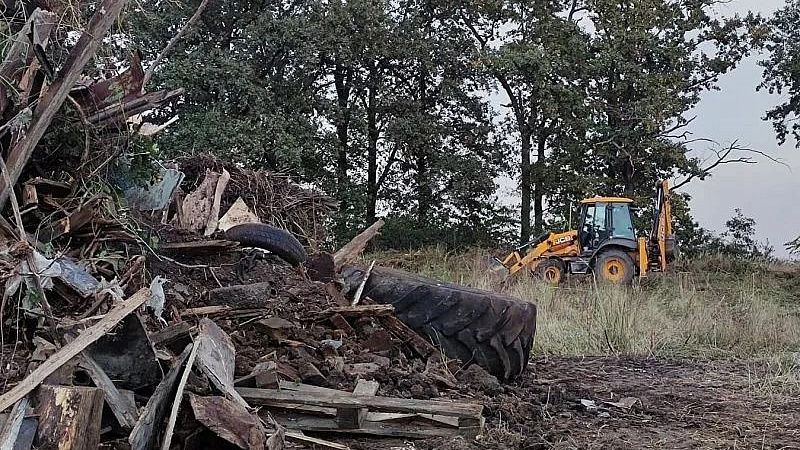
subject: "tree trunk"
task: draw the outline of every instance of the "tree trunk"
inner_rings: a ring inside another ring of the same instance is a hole
[[[546,188],[545,183],[546,174],[545,171],[545,154],[547,135],[545,132],[540,132],[537,144],[537,160],[534,164],[533,177],[534,192],[533,196],[534,208],[534,233],[539,234],[544,231],[543,210],[543,200]]]
[[[520,244],[530,241],[531,229],[531,199],[532,195],[531,182],[531,134],[526,128],[525,124],[518,124],[520,129],[521,145],[521,174],[520,178],[521,198],[521,215],[520,217],[521,225]]]
[[[375,223],[377,197],[378,193],[377,176],[377,145],[379,136],[379,132],[377,126],[377,108],[376,95],[378,70],[377,63],[370,75],[370,82],[367,103],[367,132],[368,138],[367,161],[367,194],[366,217],[366,223]]]
[[[341,65],[337,64],[334,70],[334,84],[336,89],[338,110],[336,115],[337,153],[336,175],[337,183],[337,196],[340,203],[339,211],[345,215],[348,207],[347,197],[348,192],[348,163],[349,141],[350,107],[349,109],[352,75],[352,71]],[[338,224],[340,229],[346,229],[346,216],[341,215]]]

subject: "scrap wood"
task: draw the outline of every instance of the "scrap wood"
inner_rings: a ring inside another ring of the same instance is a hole
[[[263,450],[266,445],[266,431],[259,418],[251,414],[241,405],[219,396],[203,397],[189,393],[189,400],[196,420],[226,441],[231,443],[244,450]]]
[[[166,415],[169,399],[173,397],[179,377],[194,348],[193,344],[189,344],[180,355],[175,359],[169,372],[158,385],[148,401],[130,435],[128,441],[132,450],[149,450],[154,446],[156,437]]]
[[[37,448],[44,450],[54,449],[61,450],[94,450],[99,448],[101,423],[103,406],[103,390],[91,387],[45,385],[40,387],[36,411],[39,417],[39,424]]]
[[[288,391],[241,387],[236,390],[243,398],[256,404],[267,402],[271,404],[301,404],[305,405],[340,408],[345,407],[365,407],[376,411],[424,413],[450,416],[462,419],[480,419],[483,408],[482,404],[470,402],[454,402],[439,400],[424,400],[356,395],[349,393],[334,394],[317,392]]]
[[[238,197],[237,199],[224,215],[220,219],[218,223],[218,228],[223,231],[226,231],[233,226],[246,223],[260,223],[258,216],[253,213],[242,198]]]
[[[230,174],[227,170],[223,169],[222,173],[216,186],[213,198],[211,210],[209,215],[204,234],[206,236],[212,235],[217,229],[219,218],[222,196],[228,183],[230,180]]]
[[[38,235],[42,242],[48,243],[57,238],[64,235],[80,229],[92,221],[96,216],[103,203],[106,199],[105,197],[97,197],[90,200],[73,211],[67,216],[43,227],[39,230]]]
[[[335,266],[337,272],[344,266],[356,260],[366,247],[370,240],[376,236],[385,223],[383,219],[380,219],[373,224],[346,244],[333,255]]]
[[[285,434],[286,439],[314,447],[318,447],[330,450],[349,450],[350,448],[345,445],[332,442],[317,438],[307,436],[301,431],[286,431]]]
[[[229,336],[210,319],[202,318],[198,326],[199,331],[196,342],[197,348],[197,362],[201,372],[208,376],[213,385],[218,389],[228,398],[249,409],[248,404],[235,389],[233,384],[234,378],[235,349]]]
[[[177,206],[182,210],[181,218],[183,220],[177,224],[182,229],[194,232],[205,230],[209,222],[218,185],[222,182],[220,173],[209,170],[207,170],[204,179],[196,189],[184,198],[182,204]]]
[[[0,208],[4,207],[8,198],[11,193],[10,189],[18,180],[33,153],[34,150],[73,87],[78,80],[85,65],[94,55],[100,43],[129,0],[103,0],[98,6],[86,29],[70,52],[67,59],[59,73],[59,77],[50,85],[44,94],[39,100],[33,113],[33,117],[23,137],[11,146],[6,162],[10,173],[11,185],[7,184],[4,180],[0,180]]]
[[[26,396],[15,403],[14,407],[4,422],[0,422],[0,450],[12,450],[18,438],[29,405],[29,401]]]
[[[234,310],[231,307],[222,305],[216,305],[214,306],[209,306],[190,308],[184,310],[180,312],[180,316],[183,317],[199,316],[216,314],[228,312]]]
[[[117,388],[109,377],[91,356],[86,352],[82,352],[81,356],[82,360],[80,366],[87,371],[95,385],[103,391],[105,400],[121,427],[126,430],[132,430],[136,424],[138,417],[138,412],[136,408],[136,404],[122,394]]]
[[[387,315],[378,318],[382,326],[397,337],[412,349],[415,353],[421,357],[426,358],[436,355],[440,353],[439,349],[434,346],[427,340],[418,334],[395,316],[391,315]]]
[[[186,321],[181,321],[169,325],[165,328],[149,335],[149,339],[153,346],[164,346],[169,347],[175,344],[186,340],[190,340],[191,333],[195,331],[197,327]],[[181,347],[185,347],[185,344]]]
[[[127,389],[136,390],[157,384],[162,379],[162,372],[142,319],[138,314],[132,314],[127,317],[115,328],[113,333],[109,333],[87,348],[85,353],[92,357],[109,377],[115,380],[118,386]]]
[[[338,315],[345,317],[382,317],[391,316],[394,312],[394,306],[390,304],[378,304],[374,305],[359,305],[351,306],[331,307],[317,314],[320,319],[326,319],[333,316]]]
[[[169,450],[180,407],[183,397],[183,393],[190,374],[191,374],[196,358],[199,352],[199,344],[194,345],[188,358],[180,380],[177,386],[172,407],[170,413],[166,429],[163,437],[161,449],[164,450]]]
[[[376,261],[373,260],[367,270],[355,294],[351,303],[351,306],[356,306],[359,302],[363,293],[364,288],[368,280],[375,265]]]
[[[13,37],[10,47],[6,50],[4,59],[0,65],[0,77],[4,81],[0,86],[0,115],[4,112],[8,105],[8,92],[9,86],[13,89],[23,76],[24,68],[34,57],[31,51],[33,46],[28,36],[34,37],[34,43],[44,46],[52,28],[58,20],[57,14],[37,8],[30,15],[22,28]]]
[[[363,427],[369,409],[365,407],[359,407],[357,408],[337,408],[337,423],[341,428],[348,429],[358,429]],[[359,379],[353,391],[353,395],[358,396],[375,396],[379,388],[379,383],[372,381],[368,381]]]
[[[292,415],[274,414],[276,420],[288,429],[315,432],[357,434],[370,436],[399,437],[417,439],[423,439],[439,437],[450,437],[460,434],[460,430],[447,427],[427,426],[365,421],[360,428],[341,428],[336,419],[310,416],[306,415]],[[472,438],[479,433],[471,433]]]
[[[0,412],[12,405],[41,384],[47,376],[51,374],[94,342],[103,336],[122,320],[148,300],[150,294],[148,289],[144,288],[114,308],[95,324],[81,332],[77,338],[60,349],[37,368],[17,385],[0,397]]]

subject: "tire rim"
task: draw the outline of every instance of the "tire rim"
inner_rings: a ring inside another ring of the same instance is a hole
[[[561,270],[557,267],[551,266],[546,268],[544,272],[543,277],[545,281],[551,284],[559,284],[561,277]]]
[[[612,258],[605,261],[603,267],[603,274],[604,278],[610,281],[614,282],[618,282],[622,281],[625,277],[626,273],[626,268],[624,262],[616,258]]]

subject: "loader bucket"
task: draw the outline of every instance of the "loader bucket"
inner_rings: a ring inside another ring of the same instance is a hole
[[[509,271],[507,267],[505,267],[500,259],[496,257],[487,257],[487,267],[490,273],[494,275],[500,275],[505,276],[509,274]]]

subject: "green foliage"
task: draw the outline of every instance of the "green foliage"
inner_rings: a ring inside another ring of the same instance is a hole
[[[165,120],[177,114],[181,119],[158,138],[157,147],[168,156],[207,150],[247,167],[284,171],[335,196],[342,206],[335,220],[335,238],[343,242],[382,214],[391,218],[381,245],[405,248],[441,241],[456,246],[510,241],[513,226],[520,225],[523,239],[532,231],[566,223],[575,201],[592,194],[627,194],[645,204],[659,178],[698,175],[702,170],[679,139],[688,121],[684,116],[705,90],[715,89],[717,80],[750,51],[748,32],[759,23],[755,17],[716,19],[709,12],[714,0],[577,0],[510,0],[479,2],[365,0],[287,3],[270,0],[223,0],[210,5],[195,28],[181,40],[156,73],[154,84],[160,88],[186,88],[186,95],[156,118]],[[184,4],[145,0],[128,16],[125,24],[133,42],[152,59],[194,11],[200,0]],[[499,202],[496,178],[509,174],[519,185],[523,203],[516,221]],[[679,218],[687,236],[697,228],[684,207]],[[500,94],[499,102],[485,93]]]
[[[764,68],[763,80],[757,89],[765,89],[771,94],[780,95],[782,103],[767,112],[764,119],[772,122],[779,143],[784,144],[790,135],[794,138],[796,147],[800,147],[800,11],[800,0],[787,0],[786,5],[777,11],[767,23],[768,27],[761,31],[757,37],[766,50],[767,58],[758,63]]]
[[[693,223],[694,227],[679,229],[678,234],[682,251],[690,256],[699,256],[705,254],[718,255],[726,259],[734,259],[744,261],[763,260],[768,261],[772,259],[774,248],[767,242],[761,242],[756,239],[756,220],[744,215],[740,208],[736,208],[733,216],[725,222],[725,231],[718,235],[702,228]]]

